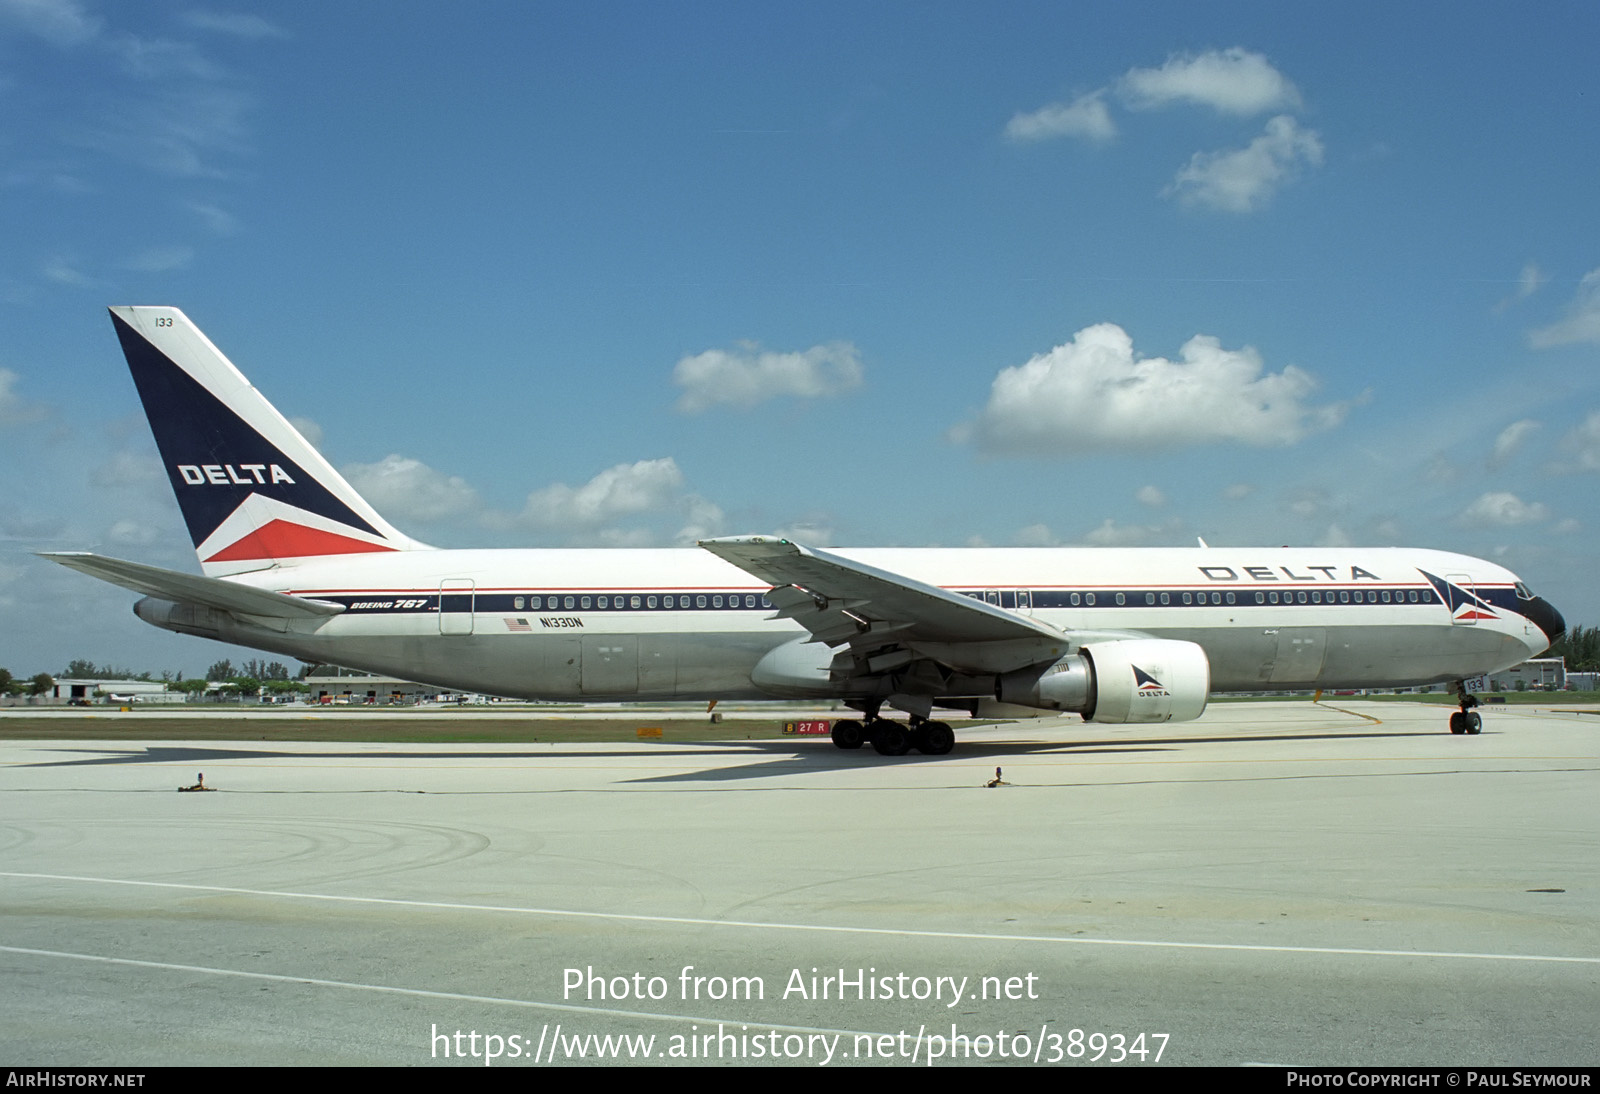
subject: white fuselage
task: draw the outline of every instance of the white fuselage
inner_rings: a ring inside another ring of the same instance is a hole
[[[806,639],[805,631],[764,604],[768,586],[702,549],[428,550],[324,558],[235,575],[229,581],[346,606],[341,614],[320,620],[247,622],[226,613],[146,599],[137,610],[161,627],[461,690],[550,700],[740,699],[823,692],[757,685],[751,672],[776,647]],[[1072,645],[1098,635],[1131,633],[1197,643],[1210,659],[1212,691],[1404,686],[1455,681],[1511,666],[1547,648],[1548,638],[1522,610],[1515,575],[1484,560],[1426,549],[850,549],[833,553],[992,603],[1059,628]],[[1426,574],[1469,592],[1481,607],[1461,613]]]

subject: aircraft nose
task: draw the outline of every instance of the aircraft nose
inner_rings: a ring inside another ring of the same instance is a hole
[[[1542,598],[1535,597],[1527,602],[1524,614],[1539,627],[1546,637],[1549,643],[1553,644],[1564,635],[1566,626],[1562,614]]]

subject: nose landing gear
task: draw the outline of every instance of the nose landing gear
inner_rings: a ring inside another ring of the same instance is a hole
[[[1477,698],[1466,690],[1465,681],[1457,681],[1456,688],[1459,699],[1459,710],[1451,714],[1449,720],[1450,733],[1460,735],[1475,735],[1481,733],[1482,723],[1480,714],[1474,709],[1479,705]]]

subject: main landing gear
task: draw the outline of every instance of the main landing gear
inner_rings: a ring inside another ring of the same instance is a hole
[[[856,749],[869,742],[881,755],[900,756],[914,749],[928,755],[944,755],[952,751],[955,739],[953,729],[947,723],[912,717],[908,726],[873,714],[864,722],[848,719],[835,722],[830,735],[834,745],[842,749]]]
[[[1460,734],[1475,735],[1481,733],[1482,727],[1481,716],[1474,708],[1478,706],[1478,698],[1466,691],[1464,682],[1458,681],[1456,687],[1460,702],[1460,709],[1449,717],[1449,727],[1452,734]]]

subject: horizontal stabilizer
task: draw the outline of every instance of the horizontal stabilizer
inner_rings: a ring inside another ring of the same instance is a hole
[[[314,619],[332,616],[344,611],[343,605],[307,599],[254,588],[231,581],[194,575],[84,552],[48,552],[39,556],[67,567],[144,595],[175,602],[202,605],[233,613],[280,619]]]

